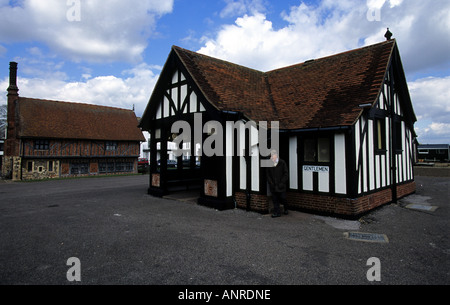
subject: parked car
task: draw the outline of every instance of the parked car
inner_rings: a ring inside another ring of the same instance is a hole
[[[138,161],[138,172],[140,173],[144,173],[144,174],[148,172],[149,170],[149,161],[145,158],[139,158]]]
[[[167,160],[167,168],[175,168],[177,165],[177,161],[175,160]],[[158,162],[158,166],[162,165],[161,164],[161,160],[156,161]]]

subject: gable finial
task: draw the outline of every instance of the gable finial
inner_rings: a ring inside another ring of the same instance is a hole
[[[387,30],[387,31],[384,36],[386,39],[387,40],[391,40],[392,35],[393,35],[390,31],[388,27]]]

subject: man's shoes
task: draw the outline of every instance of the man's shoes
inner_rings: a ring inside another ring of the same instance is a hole
[[[284,210],[284,215],[288,215],[289,214],[288,210]]]
[[[274,213],[274,215],[273,213],[271,217],[274,218],[279,217],[282,215],[278,213]]]

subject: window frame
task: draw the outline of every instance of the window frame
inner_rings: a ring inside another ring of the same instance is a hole
[[[308,165],[330,165],[332,161],[331,148],[332,150],[331,141],[331,137],[328,135],[320,136],[314,137],[310,136],[303,138],[302,145],[303,143],[303,151],[302,158],[303,164]],[[320,152],[323,148],[321,145],[321,140],[326,140],[327,150],[327,158],[324,159],[320,157]],[[311,143],[313,147],[313,151],[310,147]],[[313,152],[313,156],[308,152]],[[307,145],[307,141],[309,144]]]
[[[375,117],[373,121],[374,121],[374,129],[373,127],[374,136],[373,134],[374,140],[374,149],[376,154],[384,154],[387,152],[386,137],[386,121],[384,117]],[[381,143],[381,148],[380,146]]]
[[[117,151],[118,147],[118,142],[116,141],[106,141],[105,144],[105,151]]]
[[[71,162],[69,166],[69,171],[70,175],[83,175],[90,174],[90,166],[89,162]]]
[[[38,139],[34,140],[34,150],[49,150],[50,148],[50,142],[49,140],[41,139]]]

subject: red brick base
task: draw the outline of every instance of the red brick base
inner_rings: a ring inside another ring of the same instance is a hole
[[[269,205],[269,200],[268,196],[257,194],[251,194],[250,197],[250,205],[249,210],[265,214],[270,212]],[[237,192],[236,191],[235,196],[237,207],[243,209],[247,209],[247,197],[245,193],[243,192]]]
[[[392,193],[390,188],[374,193],[353,199],[329,196],[309,193],[293,192],[287,192],[287,199],[290,209],[305,210],[321,214],[330,214],[345,217],[355,217],[392,201]],[[266,195],[251,194],[250,201],[250,210],[262,213],[266,213],[270,212],[270,204],[269,199]],[[406,183],[397,186],[397,197],[398,199],[415,192],[416,186],[414,181]],[[243,192],[236,192],[235,197],[238,208],[247,209],[247,195]]]

